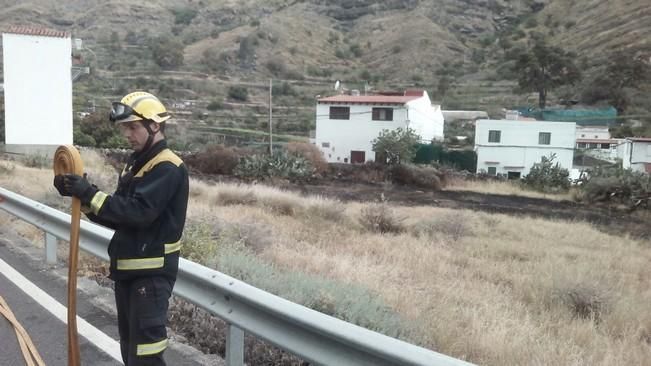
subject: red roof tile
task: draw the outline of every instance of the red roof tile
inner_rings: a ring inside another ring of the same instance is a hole
[[[37,36],[52,37],[63,38],[70,37],[70,34],[64,31],[53,30],[51,29],[41,28],[26,26],[12,26],[3,32],[8,33],[16,34]]]
[[[374,95],[362,96],[340,95],[328,97],[318,99],[318,103],[325,103],[323,104],[335,103],[370,104],[404,104],[410,101],[420,98],[422,96],[396,96]]]

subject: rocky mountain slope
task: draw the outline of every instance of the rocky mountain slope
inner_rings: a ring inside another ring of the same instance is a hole
[[[265,104],[268,78],[288,83],[278,100],[279,105],[313,107],[314,95],[331,94],[334,81],[339,79],[349,89],[382,89],[420,87],[429,90],[433,98],[449,108],[487,109],[493,114],[503,108],[532,102],[528,96],[513,92],[514,83],[507,73],[504,59],[507,49],[525,48],[530,38],[543,34],[553,44],[577,53],[577,60],[583,60],[587,77],[615,51],[651,57],[651,45],[644,35],[651,33],[651,8],[641,0],[589,0],[578,2],[559,0],[386,0],[382,1],[358,0],[221,0],[161,0],[136,3],[124,0],[37,0],[16,2],[1,0],[0,26],[31,24],[70,31],[74,37],[82,38],[87,48],[77,51],[95,72],[79,84],[80,94],[111,98],[132,87],[153,89],[169,99],[195,99],[203,108],[213,101],[231,103],[227,88],[238,85],[248,88],[249,93],[243,102],[251,104],[246,112],[238,111],[241,117],[263,113],[254,106]],[[303,121],[304,127],[287,129],[296,132],[309,130],[310,112],[296,109],[294,121]],[[195,116],[215,114],[204,109],[192,111]],[[77,108],[83,108],[85,102],[79,101]],[[638,107],[649,111],[649,104]],[[249,128],[257,123],[252,117]]]

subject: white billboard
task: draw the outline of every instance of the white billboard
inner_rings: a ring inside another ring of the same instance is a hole
[[[5,141],[7,145],[51,145],[72,144],[73,140],[72,90],[71,71],[71,37],[63,32],[52,32],[56,36],[44,36],[28,30],[24,33],[3,33],[2,39],[3,45],[5,116]]]

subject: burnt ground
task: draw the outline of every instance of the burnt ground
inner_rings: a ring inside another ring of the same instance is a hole
[[[339,199],[344,202],[356,201],[360,202],[379,201],[383,195],[386,200],[392,203],[409,206],[432,206],[455,209],[461,209],[520,216],[524,215],[549,219],[583,221],[593,224],[597,229],[611,234],[622,235],[627,234],[634,238],[651,239],[651,214],[642,210],[632,212],[612,206],[602,205],[590,205],[569,201],[557,201],[540,198],[533,198],[518,196],[487,194],[473,192],[448,190],[436,191],[428,191],[417,188],[392,184],[360,183],[349,181],[323,180],[304,184],[295,184],[289,183],[279,184],[282,188],[307,194]]]

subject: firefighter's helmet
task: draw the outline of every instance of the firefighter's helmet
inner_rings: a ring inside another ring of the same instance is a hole
[[[170,115],[164,106],[157,97],[147,92],[137,91],[124,96],[121,101],[112,103],[112,108],[108,119],[114,122],[119,123],[143,120],[151,121],[157,123],[162,123],[169,119]]]

